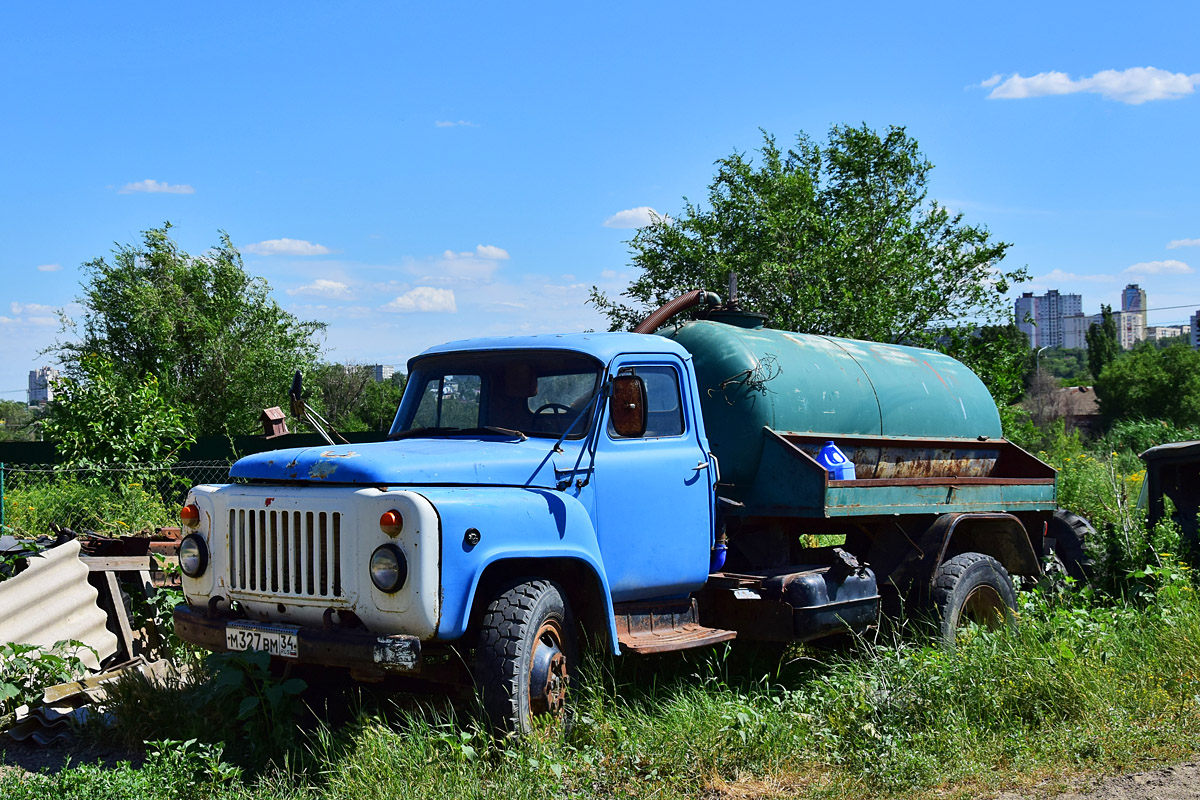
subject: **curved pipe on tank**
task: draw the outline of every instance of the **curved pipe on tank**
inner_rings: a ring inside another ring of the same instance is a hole
[[[679,313],[703,302],[711,306],[720,305],[720,297],[714,293],[701,290],[695,290],[684,294],[670,301],[649,315],[633,329],[633,333],[652,333],[664,324],[669,319]]]

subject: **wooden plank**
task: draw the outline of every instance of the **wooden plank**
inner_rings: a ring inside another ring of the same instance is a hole
[[[136,556],[80,556],[80,560],[86,565],[91,572],[116,572],[131,571],[135,572],[158,571],[158,566],[154,558],[148,555]]]
[[[115,574],[111,571],[106,571],[105,576],[114,615],[118,621],[119,635],[127,658],[134,658],[133,634],[130,621],[123,602],[120,588]]]

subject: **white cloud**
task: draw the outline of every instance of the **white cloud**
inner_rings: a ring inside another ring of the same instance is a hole
[[[349,296],[349,288],[347,284],[337,281],[325,279],[317,279],[312,283],[288,290],[288,295],[312,295],[336,298]]]
[[[470,259],[476,258],[493,261],[498,260],[507,260],[511,257],[508,252],[502,248],[491,245],[485,245],[479,244],[474,251],[460,252],[455,252],[451,250],[445,250],[442,255],[443,259],[447,260]]]
[[[442,128],[451,127],[479,127],[478,123],[462,120],[454,121],[444,120],[439,120],[434,123],[436,127]]]
[[[1033,288],[1060,288],[1060,284],[1067,284],[1074,282],[1108,283],[1115,280],[1113,276],[1104,274],[1094,275],[1085,275],[1064,271],[1060,269],[1055,269],[1044,275],[1036,276],[1026,285],[1022,285],[1022,289]]]
[[[121,194],[141,193],[193,194],[195,191],[193,187],[185,184],[175,185],[150,179],[126,184],[117,192]]]
[[[280,238],[247,245],[241,249],[245,252],[266,256],[273,255],[312,256],[330,254],[330,249],[322,245],[303,240],[298,240],[287,238]]]
[[[1135,105],[1154,100],[1177,99],[1193,93],[1196,86],[1200,84],[1200,74],[1173,73],[1153,67],[1135,67],[1124,70],[1104,70],[1092,76],[1074,80],[1066,73],[1053,71],[1040,73],[1027,78],[1015,73],[1007,78],[996,74],[979,85],[984,88],[992,88],[988,99],[1017,99],[1053,95],[1062,95],[1083,92],[1099,94],[1107,99]]]
[[[43,272],[53,272],[60,271],[63,267],[59,264],[43,264],[37,266],[36,269]]]
[[[610,217],[603,223],[605,227],[622,229],[639,228],[653,224],[660,220],[669,220],[668,216],[660,214],[650,207],[644,206],[620,211]]]
[[[1122,274],[1151,275],[1184,275],[1193,273],[1194,269],[1185,263],[1177,260],[1164,260],[1160,261],[1141,262],[1124,269]]]
[[[399,296],[383,306],[381,310],[399,312],[456,312],[457,308],[453,290],[422,286],[418,286]]]
[[[7,324],[21,324],[41,326],[57,325],[59,321],[56,310],[53,306],[35,303],[21,303],[13,301],[10,305],[10,310],[13,316],[0,316],[0,323]]]
[[[1196,246],[1200,246],[1200,238],[1192,238],[1190,239],[1186,238],[1182,239],[1173,240],[1167,244],[1167,249],[1175,249],[1181,247]]]

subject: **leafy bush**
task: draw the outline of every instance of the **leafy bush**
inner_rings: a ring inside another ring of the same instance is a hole
[[[39,703],[44,688],[71,680],[84,673],[83,663],[76,653],[87,646],[75,641],[59,641],[49,650],[35,645],[15,643],[0,643],[0,719],[12,713],[21,705]]]

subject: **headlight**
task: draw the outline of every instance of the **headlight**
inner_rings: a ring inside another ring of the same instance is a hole
[[[408,569],[406,558],[398,546],[389,543],[376,548],[370,557],[369,570],[372,581],[379,590],[388,593],[393,593],[399,590],[406,582]]]
[[[204,573],[208,565],[208,550],[205,540],[198,534],[190,534],[179,544],[178,557],[181,570],[188,577],[195,578]]]

